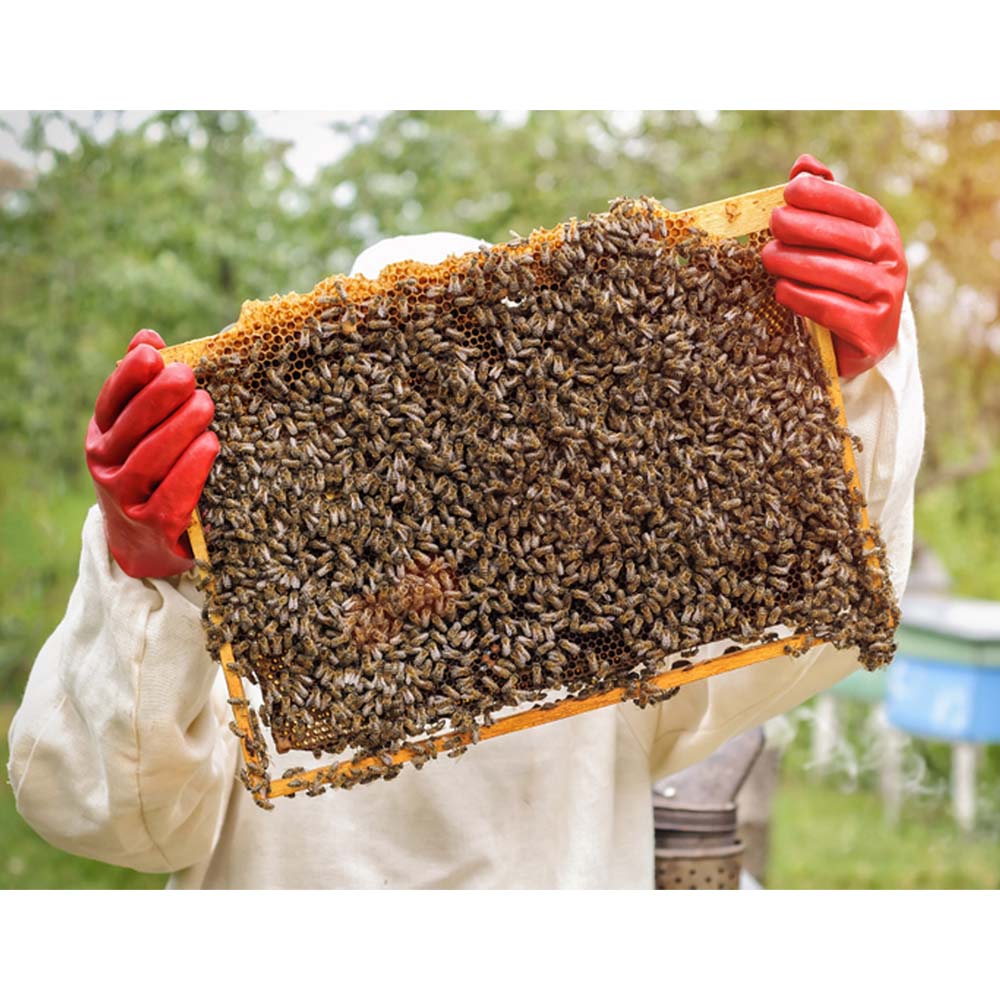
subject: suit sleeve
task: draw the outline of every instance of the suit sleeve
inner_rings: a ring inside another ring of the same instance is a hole
[[[874,368],[842,384],[849,429],[860,437],[864,447],[857,464],[872,523],[878,525],[887,549],[892,582],[898,598],[905,590],[912,550],[914,485],[923,449],[924,435],[923,391],[918,367],[916,329],[909,299],[905,299],[896,348]],[[853,652],[822,645],[797,658],[780,657],[684,687],[677,696],[658,707],[659,716],[651,749],[651,765],[654,781],[704,759],[728,739],[794,707],[836,683],[861,666]]]
[[[22,703],[11,724],[9,774],[19,813],[44,839],[68,852],[147,872],[172,872],[204,860],[212,851],[238,767],[238,743],[228,734],[226,694],[220,670],[206,652],[201,619],[201,598],[188,574],[171,580],[133,579],[123,573],[108,553],[99,508],[92,507],[84,525],[79,575],[63,619],[36,657]]]

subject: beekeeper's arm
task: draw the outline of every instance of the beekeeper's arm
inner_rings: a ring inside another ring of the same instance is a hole
[[[48,841],[70,852],[145,871],[174,872],[209,855],[236,775],[238,747],[227,731],[228,706],[219,670],[206,652],[201,620],[202,601],[187,570],[194,564],[183,533],[219,448],[215,435],[207,429],[214,412],[210,397],[195,388],[192,371],[185,365],[164,365],[158,350],[164,343],[153,331],[141,331],[100,393],[87,435],[87,460],[100,499],[85,521],[78,578],[62,621],[37,656],[22,703],[11,725],[9,771],[19,813]]]
[[[924,442],[923,392],[918,368],[915,324],[905,288],[907,270],[902,243],[892,218],[876,201],[833,182],[829,170],[809,156],[798,159],[785,192],[786,207],[774,211],[771,226],[775,239],[763,249],[764,265],[777,277],[776,297],[783,304],[829,328],[833,334],[849,428],[864,442],[857,465],[871,520],[878,525],[886,545],[894,589],[898,597],[905,587],[911,557],[914,485]],[[797,658],[781,657],[684,687],[674,699],[661,704],[651,754],[654,779],[673,773],[705,757],[734,735],[795,707],[860,667],[855,654],[824,644]]]

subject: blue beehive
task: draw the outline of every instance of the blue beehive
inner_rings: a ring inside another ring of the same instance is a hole
[[[923,738],[956,742],[1000,742],[1000,603],[936,597],[915,597],[902,600],[902,621],[897,634],[899,653],[887,673],[886,708],[889,722],[897,728]]]

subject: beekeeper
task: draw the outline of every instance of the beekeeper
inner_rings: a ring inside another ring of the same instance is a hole
[[[10,730],[10,777],[20,814],[45,840],[69,852],[142,871],[171,873],[173,887],[653,887],[652,782],[708,756],[727,739],[803,702],[859,667],[853,653],[820,646],[799,658],[779,658],[683,687],[674,699],[644,710],[626,703],[483,743],[459,759],[440,758],[420,771],[406,767],[397,779],[310,798],[283,799],[268,813],[256,806],[238,779],[239,745],[226,726],[231,717],[221,670],[206,652],[198,593],[184,531],[218,450],[211,402],[185,365],[163,365],[158,335],[142,330],[99,394],[85,447],[99,501],[85,521],[79,575],[63,620],[40,651]],[[809,156],[797,160],[762,259],[777,281],[777,300],[833,330],[850,428],[864,443],[858,466],[871,517],[882,529],[897,594],[903,592],[911,555],[913,488],[923,443],[924,419],[914,322],[904,293],[907,269],[898,229],[878,202],[834,182],[828,169]],[[351,273],[373,276],[390,261],[409,258],[435,263],[480,245],[467,237],[438,233],[383,241],[360,255]],[[309,752],[281,756],[279,768],[316,765]]]

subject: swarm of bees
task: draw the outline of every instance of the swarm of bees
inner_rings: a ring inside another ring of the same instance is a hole
[[[236,336],[202,362],[196,375],[215,400],[220,452],[200,505],[211,562],[205,617],[210,653],[230,642],[240,671],[262,689],[261,717],[278,747],[381,757],[386,778],[399,772],[390,755],[415,739],[444,730],[473,735],[505,707],[627,686],[641,705],[671,695],[645,682],[712,641],[757,644],[783,628],[856,650],[868,669],[891,660],[896,606],[878,533],[863,530],[824,369],[804,325],[777,305],[755,241],[720,240],[666,224],[662,207],[650,199],[618,199],[607,212],[433,266],[393,265],[376,282],[330,278],[312,296],[258,303]]]

